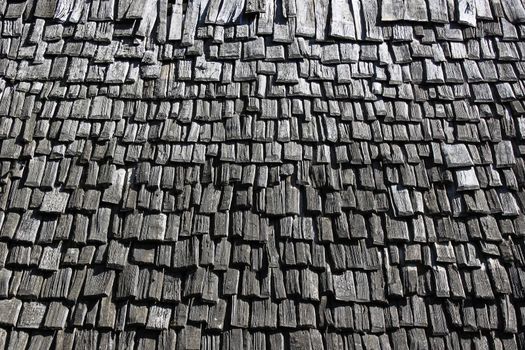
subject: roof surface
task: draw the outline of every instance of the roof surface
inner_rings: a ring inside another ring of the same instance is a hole
[[[525,105],[525,8],[521,0],[188,0],[2,0],[0,12],[0,349],[214,349],[514,350],[525,349],[525,191]]]

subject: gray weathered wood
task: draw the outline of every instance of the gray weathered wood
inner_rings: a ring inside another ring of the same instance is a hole
[[[404,19],[406,20],[419,21],[424,22],[428,21],[427,8],[427,4],[425,0],[416,0],[412,1],[405,1],[406,10],[404,14]]]
[[[354,18],[351,10],[349,0],[331,0],[331,14],[330,31],[330,35],[334,37],[350,39],[356,39],[354,22]]]
[[[511,22],[516,23],[523,23],[525,20],[525,7],[521,1],[513,0],[501,0],[502,5],[505,13],[507,17]]]
[[[395,21],[403,19],[405,15],[405,5],[404,0],[385,0],[381,2],[381,20],[386,21]]]
[[[315,4],[314,0],[306,0],[302,1],[296,1],[297,9],[297,15],[296,30],[295,34],[298,36],[310,37],[314,37],[316,33],[315,14]]]
[[[465,24],[476,28],[476,0],[459,0],[457,5],[458,17],[458,23]]]
[[[327,23],[328,15],[330,8],[329,0],[314,1],[315,9],[315,18],[316,32],[315,36],[316,40],[324,40],[327,32]]]
[[[195,39],[195,34],[200,10],[201,0],[190,0],[187,5],[186,12],[184,19],[184,24],[182,32],[181,43],[184,46],[193,46]],[[182,6],[182,4],[179,5]],[[172,22],[173,25],[173,19]]]
[[[183,15],[183,11],[182,0],[176,0],[172,5],[172,13],[170,19],[168,36],[168,40],[181,40],[182,38],[184,16]]]
[[[449,23],[448,6],[447,4],[450,3],[446,0],[430,0],[429,3],[430,20],[434,22],[441,23]]]

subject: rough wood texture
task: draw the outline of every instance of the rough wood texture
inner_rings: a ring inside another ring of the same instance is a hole
[[[525,178],[525,90],[524,3],[519,0],[10,0],[0,2],[0,349],[193,349],[197,350],[270,349],[516,350],[525,348],[524,192]]]

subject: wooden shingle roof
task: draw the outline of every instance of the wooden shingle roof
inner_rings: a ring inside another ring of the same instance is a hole
[[[511,0],[0,0],[0,349],[186,349],[190,350],[279,349],[452,350],[525,349],[525,84],[525,1]]]

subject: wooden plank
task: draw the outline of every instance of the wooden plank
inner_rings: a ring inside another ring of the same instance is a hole
[[[65,22],[69,18],[74,2],[66,0],[61,0],[56,3],[56,8],[54,9],[54,13],[52,17],[59,22]],[[45,1],[38,1],[35,11],[35,16],[40,16],[44,17],[49,18],[49,16],[41,14],[37,14],[37,11],[42,10],[39,5],[47,3],[50,4],[49,0]],[[48,5],[42,5],[45,6],[50,6]]]
[[[472,166],[473,163],[467,148],[465,144],[443,144],[442,147],[442,151],[445,158],[446,165],[450,168],[459,167],[463,167]]]
[[[183,5],[182,7],[183,0],[176,0],[172,7],[172,13],[170,19],[168,38],[168,40],[181,40],[182,38],[183,22],[184,18],[183,13]]]
[[[266,6],[265,11],[259,14],[257,24],[257,35],[268,35],[273,34],[274,17],[275,7],[275,1],[266,1]]]
[[[406,10],[404,16],[404,20],[419,21],[425,22],[428,21],[427,9],[426,0],[410,0],[405,2]],[[470,0],[468,1],[474,1]]]
[[[46,310],[46,304],[34,301],[32,302],[26,302],[23,307],[22,312],[19,317],[17,325],[18,328],[37,329],[41,326]]]
[[[268,0],[246,0],[246,6],[245,13],[262,13],[265,11],[266,5],[266,1]]]
[[[235,11],[233,14],[232,18],[231,18],[229,23],[233,23],[237,22],[237,21],[242,14],[244,10],[246,0],[236,0],[235,5]]]
[[[71,5],[71,1],[61,0],[57,5],[57,0],[41,0],[35,2],[34,16],[42,18],[52,18],[56,14],[56,10],[59,6],[62,7],[66,7],[65,4]],[[8,1],[0,1],[0,3],[4,3],[3,6],[0,4],[0,8],[5,7]]]
[[[475,0],[476,10],[476,14],[477,18],[489,20],[493,20],[493,16],[489,0]]]
[[[199,14],[199,22],[200,24],[204,23],[206,18],[207,12],[208,7],[210,0],[201,0]]]
[[[206,18],[204,22],[207,24],[214,24],[216,23],[222,0],[209,0],[207,9]],[[214,29],[217,30],[217,27]]]
[[[11,298],[13,299],[8,299],[0,301],[0,324],[6,326],[13,326],[15,325],[22,307],[22,303],[19,299]]]
[[[158,22],[156,30],[157,41],[161,44],[163,44],[166,42],[167,32],[167,19],[168,5],[168,1],[166,0],[158,0]]]
[[[404,0],[382,0],[381,3],[381,21],[398,21],[403,19],[405,15],[405,5]]]
[[[97,14],[101,0],[92,0],[90,4],[88,15],[88,20],[93,21],[94,21],[98,20],[97,15]]]
[[[116,19],[119,20],[123,19],[126,15],[133,0],[118,0],[117,12],[117,16]]]
[[[230,22],[233,18],[235,13],[236,13],[239,0],[223,0],[222,5],[218,14],[217,18],[216,23],[222,25],[230,23]]]
[[[67,202],[69,195],[64,192],[53,191],[49,192],[46,192],[40,210],[41,212],[54,213],[62,213],[65,211]]]
[[[288,18],[295,18],[297,15],[297,9],[296,0],[283,0],[283,12],[285,17]]]
[[[517,23],[521,23],[525,22],[525,9],[522,1],[518,0],[501,0],[502,5],[505,13],[510,22]]]
[[[476,4],[475,0],[458,0],[457,8],[458,10],[458,23],[469,25],[469,26],[476,27]]]
[[[363,36],[365,40],[379,41],[383,41],[383,32],[382,27],[377,25],[378,11],[379,11],[378,4],[376,0],[369,0],[361,2],[364,22],[364,26],[363,31],[364,31]]]
[[[429,6],[428,6],[430,13],[430,19],[432,22],[443,23],[449,23],[448,7],[447,3],[448,4],[447,0],[429,0]]]
[[[329,9],[329,0],[319,0],[314,2],[315,6],[316,35],[315,36],[316,40],[325,40],[326,31],[327,27],[327,21]]]
[[[184,20],[184,26],[182,34],[182,39],[181,46],[191,46],[194,44],[195,36],[196,29],[199,16],[199,11],[201,0],[189,0],[186,11],[186,14]]]
[[[479,182],[473,167],[466,169],[459,169],[456,171],[457,185],[458,191],[465,191],[469,190],[479,189]]]
[[[125,16],[128,19],[142,19],[145,6],[146,6],[146,0],[132,0],[132,1]]]
[[[444,82],[444,77],[442,69],[440,63],[436,64],[433,60],[427,59],[425,59],[424,64],[425,64],[426,82],[429,83],[436,83],[443,84]]]
[[[158,11],[157,0],[148,0],[144,6],[142,16],[139,27],[136,32],[135,35],[139,37],[149,37],[153,29],[156,20],[158,15]]]
[[[277,75],[276,82],[279,83],[297,83],[298,79],[297,66],[295,62],[290,62],[292,63],[278,63],[277,66]]]
[[[314,37],[316,33],[315,16],[315,5],[314,0],[303,0],[295,2],[297,6],[296,27],[296,35],[299,36],[310,37]]]
[[[273,41],[283,43],[289,43],[293,42],[294,26],[295,18],[286,18],[285,14],[283,11],[283,5],[280,0],[277,0],[276,4],[273,22]]]
[[[370,4],[363,6],[361,0],[351,0],[351,6],[353,15],[355,31],[355,35],[357,40],[362,40],[364,36],[364,30],[368,29],[363,27],[363,20],[371,15],[370,10]],[[367,11],[366,16],[363,16],[363,7],[365,7]],[[376,16],[378,11],[375,11]]]
[[[331,17],[330,30],[329,32],[331,36],[339,38],[352,39],[356,39],[354,21],[353,15],[348,0],[331,0]]]
[[[289,349],[292,350],[312,350],[312,347],[308,330],[300,330],[292,332],[291,332],[289,336]]]
[[[407,188],[403,187],[399,185],[392,185],[391,188],[391,195],[392,203],[394,207],[396,216],[400,217],[403,216],[410,216],[414,214],[414,212],[411,201],[410,197],[410,193]]]
[[[195,67],[196,68],[195,75],[195,81],[220,81],[220,76],[222,69],[222,64],[218,62],[204,62],[204,59],[199,57],[197,60]]]
[[[112,21],[114,18],[115,9],[114,8],[114,1],[116,0],[104,0],[106,1],[101,1],[98,8],[97,17],[98,20],[108,21],[108,20]]]
[[[68,20],[69,22],[74,23],[78,23],[83,15],[85,2],[80,0],[76,0],[72,6]]]

